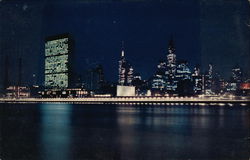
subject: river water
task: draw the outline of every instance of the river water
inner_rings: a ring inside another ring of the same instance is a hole
[[[166,106],[142,105],[138,106],[122,105],[102,105],[70,104],[0,104],[0,159],[3,160],[71,160],[103,160],[120,160],[184,160],[202,159],[213,160],[248,160],[250,156],[250,107],[232,106],[192,106],[182,105]]]

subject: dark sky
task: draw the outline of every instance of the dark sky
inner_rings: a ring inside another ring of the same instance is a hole
[[[122,40],[125,46],[125,55],[134,67],[135,71],[140,73],[145,80],[154,74],[158,61],[162,58],[166,57],[168,41],[173,34],[176,48],[177,59],[187,59],[191,67],[197,64],[202,64],[204,70],[209,62],[213,63],[221,74],[228,77],[230,73],[230,69],[237,63],[241,65],[246,72],[249,67],[250,35],[247,23],[249,16],[249,5],[247,0],[169,0],[156,1],[137,0],[109,1],[105,0],[94,1],[78,0],[72,1],[68,0],[52,1],[38,0],[34,1],[28,0],[0,0],[0,62],[1,66],[0,71],[0,84],[3,84],[4,74],[4,60],[6,55],[10,55],[11,65],[9,68],[11,75],[10,79],[12,83],[16,83],[18,75],[18,58],[23,56],[23,64],[22,77],[24,84],[29,84],[34,81],[31,75],[36,74],[41,84],[43,80],[42,72],[43,74],[44,39],[48,36],[64,33],[69,33],[73,36],[75,43],[75,64],[77,67],[77,73],[82,74],[87,69],[98,64],[104,65],[105,79],[112,81],[117,81],[118,67],[118,61],[120,56]]]

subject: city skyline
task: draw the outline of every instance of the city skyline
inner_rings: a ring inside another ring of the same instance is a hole
[[[43,159],[63,160],[76,159],[89,159],[93,160],[106,159],[152,160],[217,159],[223,160],[234,159],[248,159],[250,155],[249,145],[250,139],[250,32],[250,0],[0,0],[0,145],[0,160]]]
[[[20,57],[22,57],[23,71],[22,82],[28,84],[33,83],[32,77],[35,73],[38,83],[43,84],[43,54],[44,48],[43,44],[45,37],[62,33],[69,33],[75,38],[75,50],[78,72],[82,72],[97,64],[102,64],[104,67],[104,72],[107,80],[117,82],[117,67],[121,49],[121,41],[125,41],[125,50],[127,59],[129,59],[135,71],[140,73],[143,79],[148,79],[154,74],[156,64],[167,54],[167,45],[171,35],[174,37],[176,46],[176,54],[179,59],[185,59],[191,64],[190,68],[192,71],[196,64],[200,64],[203,72],[207,69],[208,63],[213,63],[219,73],[228,78],[234,65],[239,64],[246,73],[249,62],[245,62],[249,57],[249,39],[247,36],[250,30],[245,30],[243,23],[244,18],[249,11],[244,1],[235,5],[237,6],[233,11],[231,7],[231,2],[226,3],[225,11],[227,15],[236,16],[236,19],[230,17],[225,21],[231,31],[236,22],[240,24],[233,33],[247,31],[240,37],[232,36],[235,40],[235,44],[228,46],[231,42],[231,39],[225,41],[225,44],[216,47],[217,44],[211,43],[207,34],[211,32],[204,24],[205,22],[211,25],[216,24],[212,17],[207,17],[205,11],[199,12],[202,7],[210,8],[209,5],[216,6],[221,6],[213,2],[201,4],[194,1],[188,3],[179,1],[153,2],[128,2],[86,3],[63,1],[63,3],[55,2],[41,4],[42,2],[31,3],[30,1],[19,2],[15,1],[11,3],[3,0],[1,2],[1,15],[4,23],[1,24],[1,64],[3,66],[5,57],[9,54],[9,60],[12,66],[8,68],[11,73],[9,80],[13,83],[18,81],[18,62]],[[232,35],[225,35],[224,31],[217,31],[215,30],[211,33],[220,35],[219,39],[224,40]],[[214,48],[222,51],[216,56],[217,51],[204,54]],[[20,19],[14,24],[6,20],[8,19],[16,20],[16,18]],[[1,70],[1,77],[4,77],[4,67]],[[217,24],[222,30],[227,26]],[[205,43],[208,48],[204,51],[202,47]],[[236,10],[242,10],[239,14],[235,15]],[[137,9],[141,8],[145,16]],[[235,59],[234,55],[243,55]],[[222,60],[223,64],[218,63],[218,59]],[[3,84],[3,78],[1,78],[0,84]],[[236,41],[239,37],[241,41]],[[234,56],[224,56],[228,54]]]
[[[139,73],[134,71],[133,67],[125,55],[124,46],[124,42],[122,42],[121,53],[117,68],[118,68],[118,82],[109,82],[106,80],[102,65],[97,65],[85,72],[83,78],[76,70],[74,55],[74,43],[73,36],[68,34],[61,34],[48,37],[45,42],[45,68],[44,73],[45,77],[44,82],[44,86],[45,90],[40,92],[44,97],[71,96],[92,96],[96,94],[123,96],[134,96],[147,95],[160,96],[168,95],[189,96],[205,94],[206,95],[219,95],[227,93],[232,93],[236,95],[243,95],[247,94],[247,87],[243,86],[249,83],[249,79],[242,73],[242,69],[238,66],[233,67],[231,71],[231,76],[230,80],[227,80],[214,70],[214,65],[210,63],[206,72],[201,72],[199,65],[192,69],[191,70],[187,60],[180,60],[176,54],[176,50],[173,36],[171,36],[168,45],[168,50],[165,58],[160,61],[154,74],[148,79],[142,79]],[[77,93],[83,90],[88,91],[90,95],[80,95]],[[71,93],[73,90],[77,90],[76,95]],[[114,89],[118,89],[115,94]]]
[[[169,39],[169,46],[165,55],[164,58],[159,58],[158,62],[159,64],[155,66],[163,65],[167,66],[172,64],[162,64],[162,62],[166,61],[172,61],[169,63],[174,63],[175,70],[178,64],[180,64],[184,63],[189,65],[188,69],[189,69],[190,74],[195,74],[197,69],[199,70],[199,74],[206,74],[206,72],[210,74],[212,74],[210,70],[211,65],[215,66],[211,63],[203,68],[201,68],[201,64],[196,63],[196,65],[190,64],[186,59],[182,58],[181,59],[174,54],[176,49],[174,43],[174,38],[172,34]],[[74,41],[74,40],[73,36],[68,33],[60,33],[62,34],[54,35],[49,35],[51,36],[45,38],[45,51],[44,49],[45,55],[45,66],[45,76],[46,74],[50,74],[52,73],[47,73],[49,69],[46,69],[46,58],[49,57],[53,56],[58,57],[58,55],[64,55],[67,53],[65,52],[70,52],[70,55],[73,54],[74,47],[75,47],[72,42],[70,42],[70,47],[66,46],[67,49],[70,48],[70,50],[66,50],[62,53],[50,51],[52,55],[48,55],[49,53],[47,46],[51,46],[53,48],[57,45],[57,41],[59,41],[58,44],[59,46],[59,43],[68,43],[68,42],[70,38],[70,41]],[[116,80],[110,82],[113,82],[122,85],[131,85],[132,77],[130,77],[130,80],[126,80],[126,83],[124,78],[123,76],[124,80],[121,80],[119,71],[120,72],[122,63],[124,63],[124,68],[128,67],[129,68],[127,69],[132,71],[131,76],[135,74],[139,74],[140,75],[144,73],[137,72],[133,70],[133,61],[131,64],[131,61],[126,58],[125,52],[124,41],[122,41],[122,46],[120,50],[120,59],[121,60],[117,59],[118,63],[118,76]],[[230,77],[224,80],[231,81],[229,80],[235,77],[233,70],[238,69],[236,70],[241,69],[242,72],[242,67],[237,63],[234,64],[236,65],[231,65],[231,70],[227,71],[230,72]],[[18,58],[18,65],[19,69],[17,74],[19,75],[16,83],[13,83],[20,85],[22,68],[22,58]],[[98,63],[94,63],[94,65],[93,65],[88,68],[86,68],[86,70],[93,69],[98,66],[103,64]],[[75,69],[76,69],[73,64],[76,59],[73,59],[74,55],[70,56],[71,65],[70,66]],[[9,66],[9,56],[6,56],[5,59],[4,63]],[[149,78],[143,78],[147,80],[151,78],[152,78],[156,71],[157,73],[156,69]],[[244,76],[245,80],[249,79],[244,72],[240,75]],[[213,70],[213,75],[217,74],[221,74]],[[46,86],[46,79],[42,85]],[[69,82],[67,82],[66,89],[69,84]],[[79,73],[75,72],[76,75],[80,75]],[[10,75],[9,72],[8,70],[8,75]],[[66,47],[62,47],[61,49],[62,49]],[[55,43],[52,45],[49,44]],[[158,68],[154,67],[154,69]],[[61,39],[59,38],[62,37]]]

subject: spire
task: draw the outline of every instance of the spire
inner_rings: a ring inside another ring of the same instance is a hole
[[[122,41],[122,48],[121,57],[124,57],[124,41]]]
[[[170,46],[174,47],[174,43],[173,36],[172,34],[169,41],[169,46]]]
[[[175,49],[174,44],[173,35],[171,35],[169,42],[168,48],[169,54],[174,53]]]
[[[122,50],[121,55],[121,57],[124,57],[124,50]]]

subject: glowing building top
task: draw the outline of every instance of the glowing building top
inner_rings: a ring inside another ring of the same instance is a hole
[[[119,76],[118,74],[119,78],[118,81],[119,85],[132,85],[131,82],[132,84],[133,76],[133,68],[125,58],[125,54],[123,44],[122,46],[121,57],[119,61],[119,70],[118,68]]]
[[[125,83],[126,75],[125,74],[126,70],[125,66],[126,62],[124,55],[124,50],[122,50],[121,55],[121,57],[119,61],[119,77],[118,82],[120,85],[124,85]]]
[[[121,55],[121,57],[124,57],[124,50],[122,50]]]
[[[175,48],[174,45],[173,38],[171,38],[171,40],[169,42],[168,51],[167,58],[168,66],[172,67],[175,66],[176,62]]]

